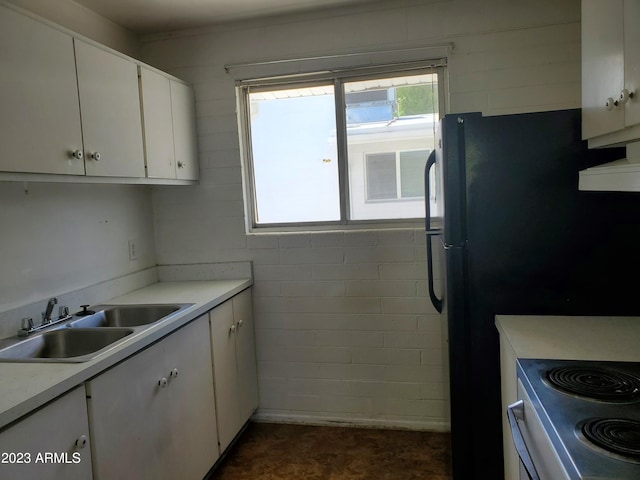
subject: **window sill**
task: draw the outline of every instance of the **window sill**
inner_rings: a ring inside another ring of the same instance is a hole
[[[424,219],[406,219],[408,220],[388,221],[382,221],[376,220],[352,222],[348,224],[298,224],[261,226],[251,227],[246,235],[298,234],[330,233],[341,232],[364,231],[399,230],[424,230],[425,226]]]

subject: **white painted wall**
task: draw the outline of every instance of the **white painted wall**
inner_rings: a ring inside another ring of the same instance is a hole
[[[483,111],[486,115],[580,107],[580,1],[542,1],[480,0],[420,1],[406,0],[312,14],[275,18],[150,39],[143,45],[144,60],[195,84],[202,183],[199,187],[157,190],[153,194],[158,262],[165,265],[247,260],[254,261],[256,334],[261,399],[259,417],[315,422],[331,420],[421,428],[446,428],[448,420],[440,321],[428,299],[423,229],[416,230],[319,233],[249,236],[245,235],[234,82],[223,68],[225,64],[410,47],[454,41],[455,47],[449,58],[450,112]]]
[[[0,271],[0,312],[127,274],[155,265],[151,196],[147,187],[105,185],[49,184],[14,182],[2,182],[0,186],[0,249],[3,253],[3,267]],[[129,261],[127,242],[131,239],[135,240],[138,247],[138,260]]]
[[[144,186],[91,185],[60,183],[56,184],[13,182],[0,182],[0,251],[2,255],[2,267],[0,271],[0,313],[92,285],[151,267],[156,264],[151,196],[151,188]],[[132,34],[72,2],[41,0],[15,0],[15,4],[110,46],[133,54],[139,49]],[[21,320],[8,315],[0,326],[0,333],[15,332]],[[128,240],[135,240],[139,257],[134,262],[128,259]]]
[[[140,52],[140,43],[137,35],[116,24],[102,16],[71,0],[7,0],[15,5],[70,30],[76,32],[102,44],[135,58],[139,58]]]

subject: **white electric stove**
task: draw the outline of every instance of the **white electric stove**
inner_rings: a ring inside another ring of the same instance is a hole
[[[640,363],[558,360],[519,359],[518,364],[518,401],[508,408],[513,438],[521,460],[521,479],[546,480],[640,480]]]

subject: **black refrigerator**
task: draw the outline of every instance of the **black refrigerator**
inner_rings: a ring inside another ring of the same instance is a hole
[[[478,113],[445,116],[440,123],[438,145],[428,160],[425,172],[426,199],[436,194],[437,216],[427,200],[427,252],[430,299],[446,321],[449,355],[452,455],[453,480],[503,479],[501,407],[499,341],[495,320],[496,314],[569,315],[640,315],[640,193],[583,192],[578,190],[578,170],[623,157],[624,148],[589,150],[581,137],[581,113],[576,109],[549,112],[484,117]],[[438,181],[429,183],[429,174],[435,174]],[[441,278],[441,285],[434,284],[433,278]],[[442,272],[433,271],[440,264]]]

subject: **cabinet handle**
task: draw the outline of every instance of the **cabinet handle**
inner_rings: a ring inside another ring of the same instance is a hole
[[[171,370],[170,375],[171,378],[175,378],[177,377],[179,372],[177,368],[173,368],[175,369]]]
[[[608,97],[605,104],[606,109],[609,111],[613,110],[613,108],[618,106],[619,104],[618,100],[614,100],[612,97]]]
[[[237,328],[235,324],[232,324],[230,327],[230,333],[235,333]]]
[[[243,321],[242,319],[238,321],[237,324],[238,328],[239,328],[243,326]]]
[[[83,434],[77,440],[75,444],[78,449],[84,449],[88,442],[87,436]]]
[[[178,168],[182,168],[181,169],[186,167],[186,163],[183,161],[178,161],[177,164]]]
[[[633,99],[634,95],[634,92],[630,92],[626,89],[623,89],[620,93],[619,100],[622,105],[626,104],[629,99]]]
[[[83,151],[79,149],[70,152],[70,156],[75,159],[80,160],[83,158]]]
[[[101,157],[101,154],[98,152],[94,152],[90,154],[90,158],[96,161],[100,161]]]
[[[159,387],[162,388],[166,388],[168,383],[167,379],[166,377],[162,377],[158,382]]]

